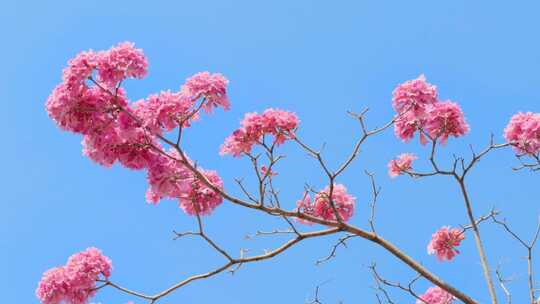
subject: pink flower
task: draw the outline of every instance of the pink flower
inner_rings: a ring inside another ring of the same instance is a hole
[[[104,84],[109,88],[115,88],[120,82],[129,77],[133,78],[142,79],[147,73],[148,63],[146,57],[141,49],[136,49],[133,43],[129,42],[123,42],[108,50],[99,53],[97,61],[98,81]]]
[[[408,153],[404,153],[399,155],[397,159],[395,159],[391,160],[388,164],[389,172],[389,176],[393,178],[397,177],[399,175],[403,172],[410,170],[412,167],[412,162],[418,158],[414,154]]]
[[[464,118],[463,113],[459,105],[450,101],[439,102],[436,87],[426,82],[425,78],[422,74],[418,79],[408,81],[398,86],[393,93],[393,106],[397,114],[394,126],[394,131],[396,136],[406,142],[409,142],[419,130],[420,135],[420,141],[423,145],[427,143],[426,132],[431,140],[438,139],[441,144],[445,144],[449,136],[459,137],[464,135],[469,132],[469,127]]]
[[[70,286],[68,281],[66,277],[65,267],[57,267],[48,270],[44,273],[36,291],[36,296],[40,299],[41,303],[46,304],[57,304],[66,299],[70,292]]]
[[[191,97],[194,101],[200,98],[204,98],[205,100],[203,107],[206,112],[211,112],[213,108],[221,106],[224,110],[228,110],[230,106],[226,91],[226,88],[228,84],[228,80],[221,74],[211,74],[208,72],[201,72],[194,75],[188,79],[182,88],[182,92]]]
[[[147,202],[148,202],[154,205],[157,205],[162,198],[151,189],[153,188],[148,188],[146,193],[145,195]]]
[[[99,56],[98,54],[91,50],[87,51],[81,52],[68,62],[68,67],[63,70],[63,81],[68,87],[71,90],[77,91],[78,89],[82,88],[85,81],[91,76],[94,69],[96,68]]]
[[[427,115],[427,120],[424,127],[425,129],[432,139],[439,139],[442,144],[446,143],[449,136],[459,137],[464,135],[469,132],[469,126],[466,122],[462,111],[458,104],[449,101],[432,104],[429,108]]]
[[[180,197],[180,208],[190,215],[194,215],[198,214],[203,215],[208,215],[219,205],[223,202],[222,196],[217,192],[211,189],[198,178],[193,176],[190,187],[184,197]],[[221,179],[215,171],[211,171],[199,170],[211,184],[221,189],[223,188],[223,183]]]
[[[430,287],[416,302],[416,304],[426,304],[424,303],[433,304],[452,304],[455,299],[455,297],[441,288],[439,287]]]
[[[504,136],[508,143],[512,144],[516,153],[523,154],[530,154],[532,155],[540,153],[540,113],[532,113],[530,112],[524,113],[519,112],[513,116],[504,131]]]
[[[43,304],[58,304],[63,301],[68,304],[82,304],[87,303],[88,299],[95,295],[96,282],[100,277],[104,278],[108,278],[111,273],[112,265],[110,259],[102,255],[100,250],[93,248],[88,248],[87,250],[73,255],[69,258],[66,265],[59,267],[53,268],[45,272],[40,282],[36,291],[37,296]]]
[[[158,145],[154,138],[150,136],[140,128],[133,128],[128,135],[120,129],[112,127],[112,125],[104,129],[87,135],[83,138],[83,154],[97,163],[110,168],[117,160],[124,166],[131,169],[139,170],[147,167],[150,162],[152,162],[158,152],[152,150]]]
[[[100,127],[110,122],[119,109],[127,104],[122,90],[116,90],[116,85],[122,80],[128,77],[142,78],[146,73],[147,62],[141,50],[135,49],[132,43],[125,42],[109,50],[96,53],[92,51],[82,52],[68,62],[68,66],[63,73],[63,82],[55,88],[46,103],[46,108],[49,115],[63,129],[77,133],[87,134]],[[98,86],[89,85],[87,78],[91,76],[94,71],[97,71],[98,77],[97,82],[114,92],[119,96],[115,97]]]
[[[163,155],[159,155],[155,160],[148,168],[148,173],[147,177],[150,188],[153,194],[151,202],[157,197],[164,198],[179,198],[189,191],[192,175],[188,168],[187,168],[178,160],[172,159]],[[171,150],[168,154],[180,160],[180,156],[175,151]]]
[[[137,128],[134,136],[128,137],[124,137],[124,140],[115,147],[115,152],[120,163],[124,166],[131,169],[138,170],[146,168],[152,163],[157,156],[154,147],[158,148],[159,145],[154,138],[150,136],[141,128]]]
[[[394,109],[398,115],[394,124],[394,129],[395,135],[408,143],[414,136],[416,132],[422,129],[426,121],[428,108],[438,101],[438,94],[435,86],[427,83],[424,75],[420,75],[417,79],[407,81],[394,89],[393,93],[392,104]],[[424,135],[420,132],[420,140],[422,144],[426,143]]]
[[[426,107],[437,102],[438,98],[437,87],[427,82],[425,77],[422,73],[417,79],[407,81],[397,86],[393,92],[392,104],[395,111],[399,113],[410,110],[413,112],[424,112]]]
[[[436,232],[432,236],[432,238],[428,245],[427,249],[429,254],[436,254],[437,258],[441,261],[448,260],[446,261],[451,261],[459,252],[455,247],[459,246],[461,242],[465,237],[464,233],[459,229],[455,228],[451,229],[447,226],[441,228]]]
[[[399,114],[394,123],[394,132],[397,137],[408,143],[415,135],[417,131],[422,130],[426,120],[426,113],[424,112],[420,114],[412,111],[408,111]],[[426,143],[423,133],[420,133],[420,140],[422,144]]]
[[[157,204],[161,199],[166,198],[178,199],[180,208],[189,215],[208,215],[219,205],[223,202],[222,195],[210,188],[204,183],[180,161],[180,155],[173,150],[168,153],[177,160],[161,155],[160,154],[149,167],[148,172],[148,181],[150,185],[146,195],[147,201],[153,204]],[[221,189],[223,188],[223,183],[221,179],[215,171],[209,171],[199,168],[198,171],[202,173],[211,184]]]
[[[117,147],[122,141],[116,128],[110,126],[99,131],[85,135],[82,142],[83,148],[83,154],[95,162],[106,167],[111,167],[118,159]]]
[[[247,113],[241,123],[241,127],[233,132],[225,141],[220,150],[221,155],[230,154],[237,157],[244,153],[249,153],[254,145],[261,144],[265,135],[272,135],[273,139],[272,143],[266,143],[271,145],[274,144],[278,145],[283,143],[288,139],[294,138],[294,132],[298,125],[299,121],[297,117],[294,113],[277,109],[267,109],[262,114],[252,113]]]
[[[179,92],[163,91],[131,104],[128,102],[125,91],[120,87],[121,82],[127,78],[142,78],[146,75],[148,63],[142,50],[135,48],[133,43],[123,42],[108,50],[97,52],[92,51],[82,52],[70,60],[63,72],[62,83],[55,88],[46,103],[46,109],[49,115],[62,129],[83,135],[83,154],[100,165],[110,167],[118,161],[123,166],[134,170],[148,169],[148,181],[150,185],[145,198],[150,202],[156,204],[163,198],[178,199],[181,208],[188,214],[208,214],[222,202],[221,195],[208,187],[187,168],[175,151],[170,152],[170,157],[165,156],[166,152],[159,144],[158,137],[178,127],[186,128],[199,117],[199,108],[194,107],[198,99],[203,100],[202,108],[209,112],[215,107],[230,108],[226,92],[227,80],[220,74],[199,73],[188,79]],[[200,170],[215,187],[223,188],[223,184],[216,172]],[[273,123],[279,127],[287,122],[278,121],[281,117],[266,116],[267,127]],[[280,131],[271,130],[277,137],[281,136]]]
[[[314,198],[313,202],[310,201],[310,196],[306,194],[303,199],[297,202],[297,210],[303,213],[329,221],[335,221],[336,219],[335,213],[329,200],[330,194],[330,186],[328,186],[317,193]],[[336,210],[342,220],[347,221],[351,218],[354,212],[355,198],[347,193],[345,186],[338,184],[334,184],[332,192],[332,200]],[[310,223],[302,220],[299,222],[308,224]]]
[[[182,127],[189,127],[191,121],[198,120],[199,114],[193,110],[194,101],[183,93],[178,92],[163,91],[156,95],[151,95],[144,100],[140,100],[134,103],[131,109],[132,115],[139,118],[145,128],[153,134],[163,134],[163,132],[170,131],[178,127],[180,122],[183,123]]]
[[[49,115],[58,125],[62,129],[76,133],[88,134],[109,124],[115,119],[115,115],[118,107],[128,104],[121,89],[116,99],[112,98],[100,89],[96,87],[89,88],[84,86],[79,90],[73,91],[65,84],[59,84],[53,91],[46,103],[46,109]]]

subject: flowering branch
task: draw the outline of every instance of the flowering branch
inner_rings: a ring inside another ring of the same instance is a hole
[[[128,101],[121,83],[128,78],[143,78],[147,72],[147,61],[142,51],[130,43],[122,43],[106,51],[81,53],[69,61],[61,82],[53,91],[46,104],[49,115],[62,129],[83,135],[83,153],[98,164],[109,167],[118,162],[125,167],[136,170],[146,170],[149,186],[146,196],[148,203],[157,204],[164,199],[176,199],[184,212],[196,218],[197,231],[175,232],[175,239],[188,236],[200,237],[227,261],[223,265],[208,272],[191,276],[152,296],[129,290],[109,280],[111,263],[98,249],[90,248],[71,257],[66,265],[46,271],[36,293],[43,304],[84,303],[98,291],[107,286],[154,303],[174,291],[195,281],[214,276],[227,270],[233,273],[243,264],[270,259],[305,239],[343,233],[328,256],[316,262],[321,263],[334,257],[338,248],[352,238],[360,237],[383,248],[418,274],[407,286],[385,280],[371,267],[378,287],[389,303],[394,303],[381,285],[397,287],[410,293],[421,303],[448,304],[458,299],[467,304],[477,304],[472,298],[444,281],[375,231],[375,209],[380,190],[372,173],[365,171],[370,180],[372,196],[368,221],[370,231],[348,223],[355,211],[356,198],[347,192],[347,187],[335,182],[358,156],[367,139],[393,126],[396,135],[407,143],[418,133],[421,145],[430,144],[429,162],[432,170],[428,172],[414,172],[412,163],[417,157],[406,152],[388,164],[391,178],[405,173],[414,178],[441,175],[452,177],[460,187],[469,223],[460,230],[444,227],[435,233],[428,247],[429,254],[436,253],[438,258],[449,261],[459,252],[456,248],[464,238],[464,232],[470,229],[473,233],[492,303],[497,304],[492,278],[478,228],[479,224],[489,218],[500,224],[528,250],[529,285],[531,304],[535,297],[532,270],[532,250],[540,233],[540,223],[532,243],[526,243],[511,231],[506,224],[496,219],[497,213],[493,210],[486,216],[475,219],[465,180],[467,175],[478,162],[492,150],[512,146],[523,168],[540,169],[540,114],[520,113],[514,115],[504,132],[507,143],[495,144],[492,134],[489,145],[478,154],[471,148],[472,156],[469,161],[455,157],[451,170],[442,169],[436,161],[437,147],[446,144],[449,138],[464,136],[470,128],[458,103],[440,100],[435,86],[429,84],[423,76],[399,85],[393,92],[392,105],[397,114],[380,128],[368,129],[365,122],[368,108],[358,113],[348,112],[360,124],[360,135],[349,154],[334,170],[326,163],[321,150],[314,150],[297,136],[299,120],[295,113],[277,109],[267,109],[262,114],[247,113],[240,125],[223,143],[220,153],[249,159],[257,181],[257,190],[247,189],[240,178],[235,180],[245,198],[236,197],[227,191],[217,172],[201,168],[196,161],[191,160],[182,146],[184,130],[197,121],[203,112],[210,113],[216,108],[228,110],[230,106],[226,88],[229,81],[220,74],[198,73],[188,79],[178,92],[164,91],[132,103]],[[224,201],[282,219],[289,227],[285,230],[257,231],[256,236],[291,235],[291,239],[272,251],[249,257],[243,249],[238,258],[224,250],[205,233],[202,217],[210,214]],[[329,184],[319,192],[308,187],[294,210],[290,210],[285,202],[280,201],[280,192],[273,183],[276,164],[285,157],[276,153],[277,148],[286,141],[293,141],[319,164]],[[422,277],[436,285],[419,296],[412,289],[412,284]],[[307,225],[318,224],[326,226],[325,230],[302,232],[294,222]],[[164,135],[177,129],[177,139],[171,140]],[[500,274],[496,271],[501,287],[506,290]],[[317,288],[314,303],[319,303]],[[377,293],[377,301],[383,302]]]

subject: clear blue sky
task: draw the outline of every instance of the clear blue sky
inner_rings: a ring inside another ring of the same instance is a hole
[[[218,156],[218,147],[247,111],[261,111],[268,107],[280,107],[296,112],[302,120],[300,135],[313,146],[327,142],[326,157],[334,166],[348,154],[358,133],[357,125],[344,112],[370,106],[369,125],[380,125],[392,115],[390,100],[394,85],[423,73],[439,87],[441,96],[460,102],[473,131],[461,141],[452,140],[439,154],[448,163],[452,153],[466,155],[468,143],[483,147],[492,131],[498,142],[510,116],[520,110],[540,111],[538,89],[540,82],[540,43],[538,39],[538,1],[502,2],[480,1],[342,1],[331,4],[327,1],[118,1],[5,1],[0,6],[0,32],[2,36],[0,86],[3,173],[0,177],[3,196],[0,206],[0,287],[4,303],[38,303],[33,293],[43,271],[65,262],[69,255],[92,245],[100,248],[114,261],[113,281],[142,292],[155,293],[190,275],[210,270],[223,260],[198,239],[172,241],[172,230],[194,230],[195,220],[181,212],[173,202],[165,202],[156,207],[145,203],[145,174],[116,167],[108,170],[92,163],[81,155],[80,137],[60,131],[46,115],[43,103],[58,81],[67,60],[83,49],[104,49],[127,39],[144,49],[151,63],[147,79],[127,82],[128,95],[134,100],[163,89],[177,89],[187,76],[205,70],[222,73],[230,79],[231,111],[204,117],[186,136],[186,146],[191,156],[206,167],[218,170],[233,193],[238,193],[232,178],[249,176],[247,160]],[[376,221],[381,234],[410,253],[413,257],[483,303],[489,301],[471,234],[463,244],[461,255],[451,264],[438,262],[424,250],[432,232],[442,225],[466,224],[465,211],[456,185],[442,178],[411,181],[404,177],[391,181],[386,174],[386,162],[403,151],[420,154],[419,168],[425,166],[427,151],[414,142],[408,145],[399,142],[390,130],[368,142],[360,158],[341,179],[358,199],[358,208],[352,222],[366,228],[371,190],[363,169],[375,172],[382,189]],[[304,303],[319,283],[330,280],[321,290],[325,303],[375,303],[372,278],[365,266],[376,260],[387,279],[404,280],[415,275],[383,251],[362,240],[354,240],[332,262],[316,267],[314,261],[328,253],[336,237],[306,242],[269,262],[247,265],[233,276],[223,275],[192,284],[159,303]],[[517,164],[509,150],[494,153],[477,167],[469,180],[476,214],[480,215],[496,205],[523,236],[530,239],[539,213],[537,175],[526,172],[512,173],[511,166]],[[205,221],[208,233],[227,249],[250,248],[253,255],[278,245],[280,240],[264,239],[245,241],[244,236],[259,229],[285,228],[281,223],[226,203]],[[502,263],[502,272],[515,278],[510,285],[516,303],[526,301],[526,267],[521,248],[492,224],[482,225],[491,265]],[[305,181],[317,187],[326,186],[318,166],[290,143],[282,148],[290,157],[278,168],[283,200],[292,204],[300,195]],[[94,301],[109,304],[134,300],[107,288]],[[410,303],[415,301],[394,290],[395,299]],[[421,292],[431,284],[421,280],[416,289]]]

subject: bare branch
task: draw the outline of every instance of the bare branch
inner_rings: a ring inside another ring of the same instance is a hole
[[[384,289],[381,288],[381,284],[385,285],[399,289],[408,293],[412,296],[417,300],[423,302],[421,303],[429,304],[420,297],[412,288],[414,284],[422,275],[418,274],[411,280],[409,282],[406,286],[398,282],[392,282],[381,277],[379,273],[377,272],[375,263],[371,263],[373,264],[369,267],[378,286],[379,290],[383,291]],[[388,293],[384,292],[386,295]],[[389,298],[387,295],[387,299]]]
[[[358,236],[353,234],[349,234],[347,235],[342,237],[338,239],[337,243],[333,245],[332,249],[328,256],[327,256],[316,261],[316,265],[319,265],[323,263],[328,261],[336,256],[336,252],[338,247],[341,245],[346,248],[347,248],[347,246],[346,241],[352,238],[353,238]]]
[[[507,301],[508,304],[511,304],[512,299],[512,295],[511,294],[507,288],[505,284],[510,281],[508,280],[510,279],[504,279],[501,274],[500,268],[500,264],[495,271],[496,275],[497,278],[501,287],[501,288],[505,294]]]

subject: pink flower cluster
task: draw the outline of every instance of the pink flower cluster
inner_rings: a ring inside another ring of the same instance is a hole
[[[520,154],[529,154],[534,155],[540,153],[540,113],[534,113],[529,112],[525,113],[518,113],[513,116],[504,131],[504,136],[508,143],[512,144],[516,152]]]
[[[436,286],[437,287],[431,287],[423,294],[422,294],[416,302],[416,304],[450,304],[454,302],[455,298],[455,297],[441,288]]]
[[[395,111],[399,113],[409,110],[421,112],[424,112],[425,108],[437,102],[438,100],[438,94],[436,86],[427,83],[424,75],[420,75],[417,79],[407,81],[395,88],[392,94],[393,95],[392,104]]]
[[[464,118],[462,110],[456,103],[449,101],[439,101],[436,87],[426,82],[424,75],[420,75],[417,79],[407,81],[396,88],[393,92],[393,108],[398,114],[394,126],[396,136],[407,142],[414,137],[417,131],[420,133],[420,141],[423,145],[427,142],[426,135],[433,140],[439,140],[441,144],[445,144],[449,136],[459,137],[464,135],[469,132],[469,127]]]
[[[148,202],[156,204],[163,198],[178,198],[180,207],[188,214],[193,215],[199,214],[204,215],[210,214],[223,200],[221,195],[207,186],[196,176],[186,167],[184,162],[176,159],[181,159],[180,155],[175,151],[168,152],[174,159],[165,156],[161,156],[148,168],[148,181],[150,186],[146,195]],[[199,168],[198,170],[213,186],[222,189],[224,184],[215,171],[209,171]]]
[[[428,133],[431,138],[439,140],[444,145],[447,141],[449,136],[459,137],[464,135],[469,132],[469,126],[466,122],[462,111],[458,104],[450,101],[446,101],[444,102],[439,102],[429,107],[427,113],[427,119],[424,126],[424,130]]]
[[[388,163],[388,167],[389,171],[388,172],[390,177],[394,178],[406,171],[411,169],[412,167],[412,162],[417,159],[417,156],[413,154],[409,153],[402,153],[404,154],[400,154],[397,158],[392,160]]]
[[[62,302],[69,304],[85,304],[95,293],[96,281],[100,278],[108,278],[111,273],[112,265],[110,259],[102,255],[101,251],[95,248],[88,248],[87,250],[73,255],[69,258],[66,265],[50,269],[44,273],[36,291],[37,296],[43,304],[58,304]]]
[[[428,254],[435,254],[440,261],[445,261],[443,260],[451,261],[459,252],[455,247],[459,246],[462,240],[464,240],[465,236],[462,230],[455,228],[451,229],[447,226],[441,228],[432,235],[432,238],[427,247]]]
[[[197,74],[196,74],[187,80],[185,85],[182,87],[182,91],[194,99],[204,98],[205,100],[203,107],[206,112],[211,112],[214,107],[221,107],[227,110],[231,107],[226,92],[226,88],[228,84],[228,80],[221,74],[211,74],[208,72],[202,72]]]
[[[83,135],[83,154],[99,164],[109,167],[118,162],[125,167],[136,170],[147,169],[150,186],[147,198],[155,203],[162,198],[179,198],[181,208],[189,214],[207,214],[223,201],[221,196],[205,184],[183,164],[178,154],[175,159],[168,157],[158,140],[164,133],[179,127],[189,127],[191,123],[199,118],[199,109],[204,109],[208,112],[217,107],[230,108],[226,91],[227,81],[221,74],[199,73],[188,79],[178,92],[163,91],[130,104],[120,85],[125,78],[143,78],[147,72],[147,61],[141,49],[136,49],[132,43],[124,42],[106,51],[95,52],[91,51],[83,52],[70,61],[64,72],[62,83],[55,88],[46,103],[46,108],[50,116],[62,129]],[[215,171],[202,171],[211,184],[222,189],[223,183]]]
[[[306,193],[302,199],[297,202],[297,210],[302,213],[325,220],[331,221],[335,221],[336,219],[335,213],[330,201],[330,186],[327,186],[316,194],[313,201],[311,201],[310,195]],[[341,184],[334,184],[332,191],[331,199],[340,218],[344,221],[348,221],[353,216],[355,204],[355,197],[347,193],[347,190],[345,186]],[[312,224],[311,222],[299,219],[300,222],[304,224]]]
[[[253,145],[262,144],[264,135],[271,135],[274,137],[273,144],[283,144],[287,139],[291,139],[295,136],[294,132],[299,123],[298,117],[294,113],[277,109],[266,109],[262,114],[252,113],[247,113],[241,123],[241,127],[233,132],[225,141],[220,150],[221,155],[230,154],[237,157],[244,153],[249,153]]]

